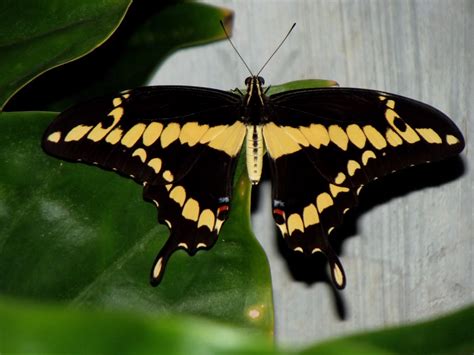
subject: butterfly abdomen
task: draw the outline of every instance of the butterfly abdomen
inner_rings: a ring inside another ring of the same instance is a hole
[[[248,176],[253,185],[258,184],[260,180],[262,171],[263,157],[264,150],[263,149],[263,144],[262,125],[247,125],[246,144],[246,160],[247,166]]]

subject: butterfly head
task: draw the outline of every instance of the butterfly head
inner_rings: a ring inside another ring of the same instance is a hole
[[[248,87],[253,84],[253,85],[257,84],[258,85],[263,86],[265,82],[264,78],[260,76],[258,76],[252,75],[254,76],[250,76],[245,79],[245,85]]]
[[[251,75],[245,79],[245,84],[247,88],[247,92],[245,100],[247,106],[264,106],[264,91],[262,87],[265,82],[263,77],[255,75]]]

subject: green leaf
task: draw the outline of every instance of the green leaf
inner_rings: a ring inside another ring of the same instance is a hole
[[[43,153],[40,147],[41,134],[56,114],[43,112],[1,113],[0,120],[0,255],[0,294],[46,301],[60,301],[83,307],[118,308],[154,313],[193,314],[261,330],[270,335],[273,329],[273,312],[269,266],[263,251],[250,230],[250,185],[242,168],[236,181],[230,219],[224,224],[216,246],[191,258],[183,251],[176,252],[170,260],[162,283],[155,289],[148,284],[149,272],[155,256],[168,237],[168,228],[158,224],[156,208],[142,199],[142,187],[131,180],[93,166],[64,162],[50,157]]]
[[[3,0],[0,6],[1,19],[0,24],[0,73],[0,111],[12,95],[38,75],[52,68],[70,61],[91,51],[105,41],[117,27],[123,18],[131,0],[106,0],[102,1],[90,0],[73,1],[51,0],[46,1],[28,0],[19,1],[11,0]]]
[[[474,334],[473,330],[474,318],[474,306],[465,309],[444,317],[421,323],[356,335],[326,342],[309,348],[299,354],[426,354],[472,354],[474,350]]]
[[[267,338],[240,328],[201,319],[176,316],[159,316],[121,312],[81,310],[48,305],[26,304],[16,301],[0,298],[0,353],[100,353],[109,354],[126,353],[140,354],[156,353],[179,354],[346,354],[471,354],[474,349],[474,337],[472,333],[472,325],[474,321],[474,307],[470,307],[452,314],[431,321],[353,336],[327,342],[298,351],[286,351],[274,348]]]
[[[165,354],[169,355],[180,354],[262,354],[273,353],[273,346],[269,340],[245,330],[220,323],[206,321],[202,319],[183,317],[154,317],[149,315],[118,312],[81,311],[63,307],[27,304],[0,299],[0,353],[76,353],[99,354]]]
[[[272,85],[269,89],[267,95],[272,95],[278,93],[292,90],[303,89],[317,88],[330,87],[338,86],[338,83],[332,80],[318,79],[308,79],[306,80],[299,80],[285,83],[277,85]]]
[[[119,29],[105,44],[92,53],[75,62],[49,72],[36,80],[16,96],[7,108],[11,110],[63,110],[72,104],[87,99],[144,85],[154,73],[161,62],[168,56],[180,48],[207,43],[226,38],[218,20],[223,20],[229,33],[231,33],[233,14],[230,10],[223,9],[204,4],[188,2],[174,4],[170,1],[139,1],[132,5]]]

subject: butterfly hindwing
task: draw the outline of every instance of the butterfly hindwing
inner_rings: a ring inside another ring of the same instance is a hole
[[[159,185],[147,185],[144,190],[144,198],[159,204],[158,215],[160,223],[166,224],[170,229],[170,235],[168,240],[157,256],[151,275],[151,281],[154,286],[159,283],[163,275],[166,263],[173,252],[178,249],[186,250],[192,256],[198,249],[210,249],[216,241],[219,232],[229,212],[232,189],[232,179],[235,169],[236,159],[216,150],[206,149],[199,157],[192,169],[179,181],[173,184]]]
[[[273,215],[277,226],[280,230],[290,249],[309,255],[322,251],[328,258],[333,278],[338,287],[343,288],[345,284],[345,278],[343,268],[329,242],[328,236],[336,226],[342,222],[342,215],[357,202],[355,192],[349,188],[328,183],[311,163],[304,151],[300,150],[287,156],[283,156],[277,159],[270,159],[272,183]]]
[[[357,196],[364,185],[373,180],[411,165],[442,159],[460,152],[464,146],[464,140],[460,132],[447,116],[428,105],[400,96],[371,90],[336,88],[298,90],[272,95],[269,100],[269,114],[272,120],[263,126],[263,133],[272,171],[274,219],[291,249],[308,254],[322,252],[328,256],[334,281],[339,288],[345,283],[342,268],[328,242],[328,236],[342,221],[342,216],[357,203]]]
[[[43,137],[43,148],[48,153],[66,160],[87,162],[129,176],[144,186],[144,198],[159,206],[159,221],[170,228],[170,238],[158,255],[152,270],[151,282],[155,285],[161,280],[166,263],[171,253],[180,248],[193,255],[198,249],[208,249],[215,243],[220,228],[227,217],[230,204],[232,178],[245,133],[245,125],[239,121],[241,101],[240,97],[223,91],[189,87],[147,87],[127,91],[113,97],[98,99],[75,106],[61,114],[48,128]]]

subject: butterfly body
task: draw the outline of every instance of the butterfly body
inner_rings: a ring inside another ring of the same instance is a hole
[[[337,287],[345,287],[344,269],[330,245],[329,236],[342,221],[343,215],[356,205],[361,188],[374,179],[412,165],[442,159],[459,153],[464,147],[463,135],[447,116],[430,106],[401,96],[371,90],[347,88],[328,88],[295,90],[267,96],[263,87],[263,79],[255,75],[246,79],[247,92],[243,95],[212,89],[182,86],[159,86],[138,88],[77,105],[60,114],[44,133],[43,149],[50,154],[68,160],[85,162],[129,176],[144,186],[144,198],[159,206],[158,220],[170,228],[170,236],[156,258],[151,274],[151,283],[156,286],[162,279],[167,261],[175,250],[183,249],[192,255],[198,250],[212,248],[228,215],[232,193],[232,182],[238,157],[245,143],[247,171],[251,182],[256,185],[260,181],[265,151],[268,155],[272,184],[273,218],[291,250],[309,255],[322,251],[328,258],[332,277]]]
[[[253,185],[259,184],[262,172],[264,150],[263,125],[270,120],[271,116],[268,111],[268,107],[269,101],[263,90],[262,86],[264,82],[263,78],[256,76],[246,78],[245,83],[247,86],[247,92],[243,99],[244,106],[242,118],[247,127],[246,140],[246,162],[249,179]]]

